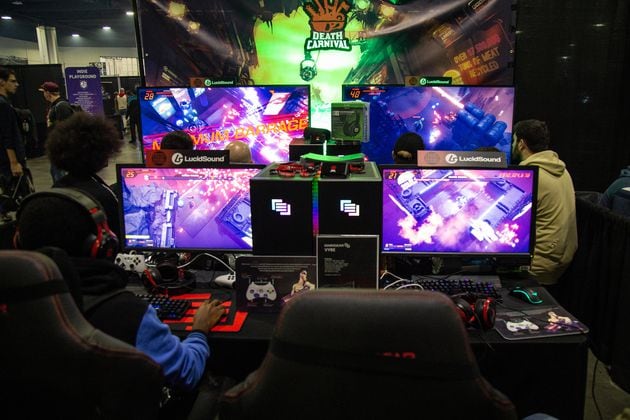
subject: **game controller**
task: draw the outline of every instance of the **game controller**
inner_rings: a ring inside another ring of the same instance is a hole
[[[276,301],[277,295],[274,285],[270,282],[260,283],[251,282],[248,287],[246,291],[246,297],[248,301],[252,302],[258,299],[264,299],[272,301]]]
[[[214,283],[217,285],[222,287],[233,288],[236,278],[235,274],[231,273],[229,274],[221,275],[214,278]]]
[[[531,330],[535,331],[539,329],[538,325],[535,324],[526,319],[523,320],[519,322],[512,322],[510,321],[506,322],[506,327],[508,331],[515,332],[522,330]]]
[[[129,254],[119,253],[114,260],[115,264],[127,271],[142,273],[147,269],[145,262],[144,256],[140,254]]]

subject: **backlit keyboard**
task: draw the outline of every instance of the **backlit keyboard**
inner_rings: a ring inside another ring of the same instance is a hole
[[[495,287],[493,282],[489,282],[477,281],[465,278],[457,279],[435,279],[424,278],[413,281],[425,290],[429,290],[441,292],[450,296],[458,294],[470,294],[479,297],[491,297],[497,299],[499,295]]]
[[[186,312],[191,306],[192,301],[187,299],[172,299],[169,297],[164,295],[144,294],[138,294],[136,296],[148,302],[155,309],[160,320],[177,320],[183,318]]]

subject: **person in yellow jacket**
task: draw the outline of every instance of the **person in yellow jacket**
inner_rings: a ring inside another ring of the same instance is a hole
[[[560,160],[557,153],[549,149],[550,141],[549,130],[545,122],[531,119],[517,122],[513,128],[512,160],[522,165],[534,165],[539,167],[538,190],[536,216],[536,241],[534,254],[530,270],[541,285],[554,286],[570,264],[576,251],[578,243],[576,219],[575,193],[572,179],[564,162]]]

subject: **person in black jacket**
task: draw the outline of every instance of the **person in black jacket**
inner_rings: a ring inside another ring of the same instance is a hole
[[[58,84],[51,81],[43,83],[38,90],[42,92],[45,100],[50,103],[46,120],[48,129],[51,130],[60,122],[69,118],[74,112],[69,102],[60,95],[60,89]],[[50,172],[53,182],[54,183],[66,174],[65,172],[57,167],[51,162]]]
[[[137,139],[139,136],[139,127],[140,113],[139,102],[137,96],[137,92],[135,88],[132,93],[128,95],[128,99],[127,114],[126,114],[131,135],[131,139],[129,143],[135,144]],[[142,141],[142,139],[139,140]]]
[[[110,159],[121,150],[123,144],[113,123],[101,117],[82,112],[77,112],[68,119],[57,124],[50,134],[46,144],[46,150],[51,163],[62,170],[67,171],[66,175],[56,181],[52,187],[75,188],[86,192],[95,198],[103,207],[108,219],[110,228],[120,237],[119,201],[115,193],[97,173],[108,165]]]

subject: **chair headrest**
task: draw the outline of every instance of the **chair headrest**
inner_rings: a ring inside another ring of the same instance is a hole
[[[387,357],[403,360],[418,365],[423,370],[439,366],[440,375],[444,375],[450,365],[455,375],[474,376],[478,374],[475,360],[468,342],[468,336],[452,301],[441,293],[425,291],[385,291],[350,289],[320,289],[301,294],[290,300],[280,314],[274,333],[271,351],[286,357],[318,357],[329,360],[335,360],[340,364],[353,364],[367,366],[375,366],[369,361]]]

